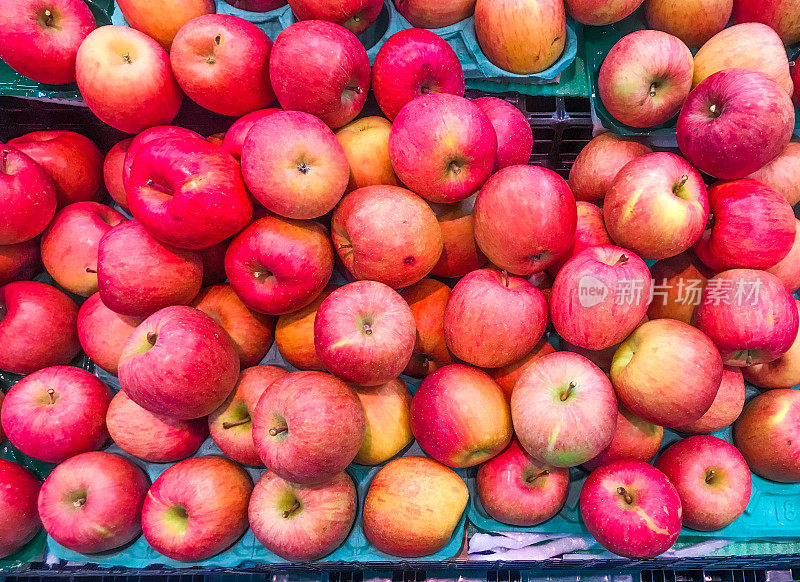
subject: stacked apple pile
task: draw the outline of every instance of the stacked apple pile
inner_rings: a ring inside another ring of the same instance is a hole
[[[682,151],[700,169],[716,177],[731,178],[729,169],[705,165],[702,153],[689,135],[694,133],[691,117],[720,118],[717,124],[720,128],[735,126],[739,115],[773,115],[775,119],[774,133],[786,133],[793,116],[791,104],[786,96],[792,97],[800,71],[791,72],[786,46],[800,41],[800,3],[796,0],[700,0],[680,6],[665,0],[646,0],[644,12],[647,24],[655,30],[638,30],[623,37],[610,49],[600,68],[597,81],[598,93],[607,111],[620,122],[635,128],[648,128],[669,122],[680,112],[678,123],[678,141]],[[741,169],[757,170],[779,153],[768,147],[781,140],[764,143],[743,139],[751,147],[754,155],[739,153],[727,161],[735,166],[748,157]],[[738,92],[730,89],[731,85],[738,85],[741,73],[716,74],[729,69],[744,69],[761,74],[755,78],[741,77],[741,81],[752,87]],[[762,102],[752,103],[746,99],[754,90],[766,94]],[[712,141],[717,145],[722,139],[718,130]],[[735,24],[725,29],[732,14]],[[753,83],[763,84],[763,88],[752,88]],[[690,47],[699,49],[693,57]]]
[[[581,513],[590,532],[607,548],[626,557],[656,556],[673,545],[682,525],[699,530],[721,529],[742,514],[750,497],[751,472],[781,482],[800,482],[799,411],[800,352],[797,303],[791,294],[800,284],[800,243],[791,204],[800,190],[797,167],[779,156],[789,145],[787,93],[762,73],[734,67],[713,74],[715,93],[694,92],[683,107],[681,149],[705,172],[730,179],[707,188],[696,166],[680,156],[607,134],[595,138],[577,159],[568,183],[546,168],[526,165],[533,145],[532,130],[519,110],[496,98],[465,99],[463,72],[451,47],[432,32],[413,28],[396,34],[382,47],[372,70],[357,37],[337,24],[313,19],[291,25],[270,48],[268,74],[282,109],[256,108],[210,139],[167,123],[180,95],[171,70],[198,103],[242,107],[264,61],[240,19],[205,14],[180,28],[168,56],[155,40],[132,28],[107,26],[90,33],[78,52],[78,80],[91,108],[116,127],[144,129],[102,157],[93,143],[67,131],[29,134],[0,147],[0,369],[25,375],[3,398],[0,425],[10,443],[35,459],[58,464],[43,485],[15,463],[0,462],[0,501],[16,519],[0,523],[0,551],[7,556],[33,537],[40,523],[59,544],[85,554],[113,550],[142,534],[155,550],[175,560],[203,560],[227,549],[248,529],[273,553],[291,560],[319,560],[344,542],[356,518],[358,501],[348,464],[381,465],[362,503],[364,535],[380,551],[403,558],[433,554],[448,543],[468,502],[468,489],[454,469],[478,466],[478,494],[485,511],[501,522],[529,527],[555,516],[566,498],[570,466],[592,471],[581,492]],[[116,395],[95,375],[67,365],[82,350],[121,384]],[[660,445],[664,426],[695,436],[683,439],[648,465]],[[259,365],[273,342],[297,372]],[[357,118],[371,87],[386,117]],[[174,463],[152,482],[132,458],[151,463]],[[224,456],[193,456],[209,434]],[[744,405],[744,379],[769,390]],[[396,457],[414,438],[430,457]],[[708,434],[733,424],[735,446]],[[39,258],[56,285],[27,280],[39,273]],[[413,397],[399,375],[424,378]],[[267,467],[255,486],[242,465]],[[561,342],[557,353],[545,339],[549,323]],[[737,99],[762,112],[737,117]],[[102,177],[118,209],[102,205]],[[111,439],[128,457],[102,451]],[[330,285],[335,269],[352,282]]]

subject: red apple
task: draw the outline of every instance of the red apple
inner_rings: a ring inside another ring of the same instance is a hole
[[[480,48],[488,60],[501,69],[520,75],[539,73],[549,68],[559,60],[564,50],[566,39],[566,21],[563,0],[536,1],[526,0],[477,0],[475,7],[475,32]]]
[[[709,434],[725,428],[731,425],[741,413],[745,400],[745,386],[742,374],[742,369],[724,366],[721,383],[711,407],[698,420],[686,425],[675,427],[679,431],[685,433]],[[744,367],[745,371],[750,369]]]
[[[188,304],[198,293],[202,280],[202,260],[197,252],[170,246],[153,238],[137,220],[130,220],[111,228],[100,240],[98,251],[97,274],[100,294],[107,307],[118,313],[130,316],[145,317],[167,306]]]
[[[288,373],[283,369],[273,366],[255,366],[241,371],[235,388],[221,405],[209,415],[207,423],[213,440],[226,455],[240,463],[248,465],[262,465],[261,460],[255,447],[252,435],[253,427],[253,415],[261,395],[277,380]]]
[[[400,295],[405,299],[411,309],[416,325],[416,339],[413,354],[404,371],[407,375],[423,378],[443,366],[454,363],[454,358],[447,347],[444,334],[443,321],[446,304],[451,294],[450,287],[439,281],[427,278],[400,291]]]
[[[595,457],[582,464],[583,468],[588,471],[592,471],[610,462],[622,459],[636,459],[647,462],[657,453],[661,445],[663,437],[663,428],[643,420],[621,407],[617,414],[616,430],[609,446]]]
[[[691,2],[675,2],[671,0],[644,0],[644,9],[646,21],[650,28],[663,31],[677,37],[690,47],[700,47],[713,36],[725,28],[730,18],[734,0],[695,0]]]
[[[241,301],[230,286],[226,284],[222,284],[204,288],[190,305],[214,318],[228,333],[233,341],[242,367],[247,367],[256,365],[265,357],[274,340],[275,322],[274,317],[252,311]]]
[[[800,422],[800,391],[793,389],[775,389],[760,394],[746,404],[742,413],[734,424],[733,436],[735,444],[744,457],[752,471],[763,478],[783,483],[793,483],[800,482],[800,441],[797,437],[796,428]]]
[[[367,30],[375,21],[382,10],[383,4],[382,0],[349,0],[345,2],[333,0],[291,0],[289,4],[295,17],[299,20],[323,20],[333,22],[346,28],[357,35]]]
[[[322,121],[310,114],[297,111],[278,112],[256,122],[247,135],[241,154],[242,173],[250,191],[258,201],[270,211],[289,218],[302,219],[317,218],[331,211],[341,198],[347,186],[350,172],[347,156],[333,133]]]
[[[112,399],[106,415],[106,424],[112,440],[126,453],[150,463],[171,463],[188,457],[196,453],[208,435],[208,426],[205,418],[182,420],[152,413],[137,404],[127,396],[124,390],[119,390]]]
[[[531,157],[533,146],[533,135],[531,125],[518,108],[504,100],[488,96],[472,100],[489,119],[495,130],[498,142],[497,156],[494,168],[495,172],[503,168],[514,165],[527,164]]]
[[[580,494],[580,510],[583,521],[590,534],[605,548],[621,556],[638,559],[653,558],[668,550],[677,540],[682,525],[682,511],[681,500],[675,487],[661,471],[642,461],[628,459],[611,462],[594,471],[585,481]]]
[[[103,157],[98,147],[87,137],[71,131],[37,131],[9,140],[8,144],[29,156],[46,170],[54,182],[59,208],[76,202],[87,201],[100,201],[103,196],[103,176],[102,171]]]
[[[762,73],[738,68],[721,70],[709,76],[692,91],[684,103],[677,121],[677,143],[683,155],[699,169],[715,177],[727,179],[743,178],[776,158],[786,147],[793,131],[794,111],[790,100],[783,88]],[[730,147],[730,135],[736,135],[737,148]],[[756,102],[751,95],[760,95]]]
[[[438,261],[431,272],[432,275],[444,278],[458,278],[487,264],[488,260],[478,246],[474,236],[474,227],[473,210],[476,196],[472,196],[459,202],[447,204],[430,203],[441,229],[443,241],[443,249]]]
[[[648,308],[647,316],[651,319],[674,319],[693,325],[695,312],[701,301],[701,297],[708,280],[714,273],[695,256],[693,252],[687,251],[676,256],[657,261],[651,268],[653,283],[653,298]]]
[[[360,449],[365,433],[365,417],[364,410],[356,394],[351,387],[331,374],[310,371],[292,373],[279,378],[262,394],[252,415],[255,447],[263,463],[280,477],[294,483],[309,485],[326,483],[351,463]],[[314,422],[309,422],[309,414],[313,414]]]
[[[193,18],[215,12],[215,0],[117,0],[117,4],[126,22],[132,27],[144,33],[154,39],[168,51],[174,38],[181,27]]]
[[[11,443],[25,454],[45,462],[58,463],[77,454],[100,449],[108,439],[105,418],[111,395],[107,386],[93,375],[79,368],[68,366],[52,366],[30,374],[12,386],[7,393],[2,403],[1,421],[3,430]]]
[[[766,165],[752,173],[748,177],[761,182],[781,193],[792,206],[800,202],[800,143],[791,141],[779,155]],[[800,72],[798,74],[798,87],[800,87]],[[795,67],[794,71],[800,71],[799,67]],[[800,89],[796,89],[795,94],[800,93]]]
[[[491,174],[496,161],[497,147],[497,136],[489,118],[474,104],[465,98],[447,93],[429,93],[413,99],[402,108],[394,120],[389,139],[389,151],[392,164],[399,179],[409,188],[427,200],[442,203],[456,202],[472,195],[484,184]]]
[[[612,24],[625,18],[631,14],[642,4],[642,0],[565,0],[566,10],[574,19],[583,24],[598,26]]]
[[[709,280],[696,313],[696,325],[715,342],[725,364],[738,367],[771,362],[786,353],[795,340],[798,330],[798,305],[777,277],[766,272],[748,269],[734,269],[717,275]]]
[[[786,45],[791,45],[800,41],[800,22],[797,17],[800,12],[800,3],[796,0],[772,0],[768,1],[744,0],[735,0],[733,17],[736,22],[760,22],[768,25],[776,31]]]
[[[381,552],[398,557],[415,557],[431,555],[441,550],[450,542],[468,502],[469,492],[461,477],[452,470],[428,457],[410,456],[396,459],[384,465],[372,479],[364,501],[363,512],[363,529],[366,539]]]
[[[465,19],[473,14],[475,7],[475,0],[448,0],[444,2],[434,4],[424,0],[393,0],[396,10],[414,27],[419,28],[436,29],[452,25]]]
[[[376,281],[358,281],[338,288],[325,299],[318,309],[314,325],[314,340],[317,354],[327,369],[346,381],[363,386],[376,386],[396,378],[408,364],[414,349],[416,326],[412,310],[399,294],[389,287]]]
[[[790,293],[792,293],[800,287],[800,220],[795,219],[795,237],[791,248],[788,254],[774,265],[766,269],[766,272],[774,275],[779,278]]]
[[[757,181],[750,178],[714,184],[708,191],[710,221],[708,227],[695,247],[695,253],[703,262],[716,271],[737,268],[766,269],[774,266],[788,254],[792,247],[795,238],[796,222],[792,208],[780,193]]]
[[[144,319],[121,315],[108,308],[103,302],[99,293],[95,293],[82,304],[77,317],[77,330],[81,347],[88,357],[101,368],[111,374],[116,375],[118,370],[118,362],[124,345],[131,333]]]
[[[77,53],[76,70],[78,88],[89,109],[102,121],[115,128],[128,133],[136,133],[146,128],[171,122],[176,116],[181,105],[183,96],[170,68],[169,56],[156,41],[136,29],[123,26],[113,25],[100,27],[87,36]]]
[[[610,114],[623,124],[640,128],[651,127],[667,122],[678,113],[692,86],[693,58],[689,49],[678,37],[656,30],[638,30],[624,36],[613,46],[604,59],[598,75],[598,93],[603,104]]]
[[[256,539],[269,551],[286,560],[311,562],[317,560],[329,554],[345,542],[355,520],[358,506],[356,489],[352,479],[347,473],[341,472],[334,476],[330,482],[317,486],[306,486],[290,483],[268,469],[255,485],[249,506],[249,520]]]
[[[429,93],[447,93],[459,96],[464,96],[465,84],[464,75],[461,64],[455,51],[442,37],[430,31],[418,28],[411,28],[396,32],[381,46],[374,60],[372,81],[374,94],[379,106],[386,117],[393,121],[404,106],[417,97]]]
[[[184,306],[173,306],[161,310],[146,319],[131,334],[125,344],[119,362],[119,384],[135,402],[151,412],[180,419],[190,419],[205,416],[217,408],[232,391],[238,378],[240,367],[233,340],[215,320],[199,310]]]
[[[123,186],[126,191],[130,188],[130,175],[135,160],[141,150],[149,143],[156,140],[170,138],[197,139],[203,139],[201,135],[194,131],[183,127],[168,125],[159,125],[144,130],[135,137],[129,145],[126,151],[122,172],[122,180]]]
[[[554,264],[569,251],[575,234],[577,215],[574,198],[566,182],[556,173],[546,168],[525,165],[505,168],[490,178],[478,194],[474,208],[475,237],[480,248],[495,265],[512,273],[527,276],[546,269]]]
[[[399,185],[397,177],[394,172],[389,155],[388,143],[391,127],[391,122],[383,117],[371,116],[357,119],[338,130],[335,135],[343,149],[348,161],[350,174],[347,192],[363,187],[377,185]]]
[[[123,181],[123,169],[128,149],[135,138],[129,138],[121,141],[114,145],[109,151],[105,157],[103,165],[103,177],[106,188],[114,201],[127,211],[127,198]]]
[[[604,200],[603,211],[605,224],[611,237],[618,245],[631,250],[643,258],[652,260],[672,257],[690,248],[702,235],[708,221],[709,203],[702,177],[688,162],[679,156],[666,152],[659,152],[640,156],[625,165],[617,175]]]
[[[545,355],[555,352],[555,348],[543,337],[530,352],[521,358],[504,366],[485,370],[495,381],[501,388],[506,397],[506,400],[510,402],[514,387],[519,378],[526,369],[537,359]]]
[[[547,302],[542,292],[523,278],[514,277],[494,269],[480,269],[465,276],[455,286],[445,308],[444,317],[444,333],[447,345],[455,356],[473,365],[492,368],[504,366],[519,359],[533,349],[542,337],[547,325]]]
[[[706,42],[695,55],[695,63],[693,84],[694,88],[710,75],[725,69],[740,68],[762,73],[773,80],[790,96],[792,95],[792,84],[786,50],[778,34],[769,26],[759,23],[740,23],[722,30]]]
[[[40,242],[37,237],[24,242],[8,245],[0,245],[0,286],[11,282],[21,280],[29,280],[36,276],[42,269],[40,250]]]
[[[0,288],[0,343],[4,346],[0,353],[0,369],[18,374],[27,374],[49,366],[68,364],[78,354],[80,347],[76,325],[78,314],[78,307],[71,298],[54,287],[36,281],[21,281],[10,283]]]
[[[411,427],[411,408],[412,394],[402,379],[397,378],[376,387],[354,387],[364,410],[366,421],[365,435],[360,448],[353,462],[362,465],[381,465],[405,449],[414,439]]]
[[[223,140],[222,147],[237,160],[241,159],[243,145],[250,130],[257,122],[266,117],[282,110],[275,108],[269,108],[251,112],[245,115],[234,122],[227,131]]]
[[[476,484],[481,506],[495,520],[516,526],[529,527],[545,522],[557,514],[566,501],[569,490],[569,469],[551,467],[535,460],[514,439],[505,451],[485,463],[478,469]]]
[[[207,14],[194,18],[181,27],[174,39],[170,51],[170,62],[176,80],[188,97],[203,107],[217,113],[237,117],[264,108],[274,101],[275,97],[270,84],[268,65],[272,42],[265,32],[249,21],[232,15]]]
[[[78,202],[69,205],[57,213],[50,225],[43,233],[41,241],[41,256],[45,268],[57,283],[69,292],[86,297],[98,291],[97,263],[99,242],[103,235],[113,227],[125,220],[123,216],[112,208],[96,202]]]
[[[356,117],[363,107],[369,91],[371,70],[366,51],[356,36],[344,27],[326,21],[311,20],[294,23],[280,33],[274,45],[269,64],[270,76],[274,91],[283,109],[301,111],[315,115],[333,129],[343,126]],[[314,79],[314,90],[309,92],[307,83],[309,79]]]
[[[709,337],[694,327],[679,321],[667,319],[660,319],[643,323],[617,349],[611,366],[611,379],[620,401],[630,412],[646,421],[657,425],[671,427],[682,426],[696,421],[701,418],[712,405],[721,383],[723,368],[719,351]]]
[[[56,193],[54,185],[46,170],[27,155],[9,146],[1,146],[0,151],[0,204],[3,208],[3,213],[0,217],[0,245],[16,244],[32,239],[43,231],[51,221],[56,209]]]
[[[484,371],[462,364],[451,364],[443,367],[425,378],[416,391],[411,403],[411,427],[416,440],[428,455],[448,466],[458,468],[471,467],[498,455],[509,443],[513,435],[511,416],[508,404],[500,387]]]
[[[80,45],[90,32],[96,28],[95,19],[88,5],[81,0],[21,0],[8,5],[0,17],[0,57],[9,67],[39,83],[59,85],[75,82],[75,60]]]
[[[515,431],[522,447],[535,458],[549,465],[560,467],[569,467],[579,465],[595,457],[610,445],[614,436],[617,420],[617,404],[612,385],[602,370],[580,355],[568,352],[559,352],[539,357],[523,372],[516,384],[511,399],[511,412]]]
[[[652,285],[647,265],[635,254],[618,247],[607,245],[587,248],[569,259],[559,271],[553,285],[550,301],[550,311],[554,328],[564,340],[583,348],[594,350],[601,350],[619,343],[637,327],[647,311]]]
[[[656,465],[674,485],[680,497],[683,510],[683,525],[694,530],[705,531],[714,531],[729,525],[743,513],[750,501],[751,489],[751,474],[744,457],[734,446],[716,437],[703,435],[690,437],[679,441],[669,447],[660,457]]]
[[[169,467],[156,479],[147,494],[142,511],[142,528],[145,539],[157,552],[175,560],[196,562],[207,559],[225,550],[248,530],[247,510],[253,487],[251,478],[244,469],[229,459],[216,456],[207,456],[187,459]]]
[[[292,313],[281,315],[278,319],[275,331],[275,342],[281,354],[287,362],[298,369],[324,371],[325,367],[317,354],[314,342],[314,324],[317,311],[322,303],[338,286],[328,285],[312,303]]]
[[[37,500],[41,485],[39,479],[29,470],[14,462],[4,459],[0,459],[0,510],[5,517],[0,528],[0,559],[16,553],[35,537],[41,527],[41,523],[37,508]]]
[[[214,245],[241,231],[252,219],[252,205],[238,165],[234,159],[221,148],[199,139],[170,138],[151,141],[139,150],[133,162],[127,188],[127,201],[131,212],[155,239],[180,248],[199,249]]]
[[[92,554],[115,549],[128,543],[142,533],[141,522],[142,507],[150,482],[146,474],[136,465],[124,457],[106,452],[88,452],[70,458],[56,467],[43,483],[38,498],[38,510],[45,530],[60,545],[70,550],[84,554]]]
[[[742,368],[745,379],[750,383],[765,389],[782,388],[791,388],[800,383],[800,342],[796,336],[791,346],[783,355],[772,361],[760,364],[756,364]],[[800,304],[796,303],[800,310]]]
[[[225,270],[228,276],[230,285],[246,306],[258,312],[277,315],[293,312],[311,303],[322,291],[329,280],[333,270],[333,250],[326,231],[320,224],[312,221],[298,221],[269,215],[255,221],[235,238],[228,247],[225,259]]]
[[[620,169],[631,160],[639,156],[653,152],[650,148],[634,139],[609,132],[604,132],[593,138],[579,153],[570,169],[569,176],[569,185],[576,200],[595,201],[602,200],[605,196]]]
[[[438,262],[443,248],[442,232],[435,215],[429,206],[418,196],[406,189],[393,186],[370,186],[353,191],[346,195],[334,211],[331,223],[333,245],[346,268],[358,279],[368,279],[381,282],[395,288],[401,288],[417,282],[427,275]]]
[[[577,218],[575,236],[571,249],[548,269],[555,274],[566,261],[586,248],[593,246],[612,245],[603,217],[603,210],[593,203],[579,200],[576,204]]]

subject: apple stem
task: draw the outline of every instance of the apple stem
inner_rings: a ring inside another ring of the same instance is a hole
[[[55,397],[54,399],[55,390],[51,388],[47,390],[47,392],[49,399],[49,404],[51,404],[51,405],[55,403]]]
[[[156,183],[153,179],[148,179],[146,183],[147,186],[164,194],[171,196],[173,195],[173,192],[167,187],[163,185]]]
[[[648,92],[651,97],[655,97],[657,93],[656,91],[657,87],[657,83],[653,82],[650,86]]]
[[[673,194],[677,194],[680,189],[685,185],[689,178],[687,174],[683,174],[685,175],[682,175],[680,181],[676,183],[673,187]]]
[[[623,254],[622,254],[617,261],[614,266],[619,266],[623,265],[627,263],[628,259],[627,255]]]
[[[251,417],[248,415],[247,417],[239,421],[233,422],[225,422],[222,426],[225,430],[251,422]]]
[[[623,496],[624,499],[626,503],[630,505],[633,504],[633,499],[631,495],[627,492],[625,488],[621,486],[617,488],[617,494]]]
[[[565,392],[561,394],[560,399],[563,402],[567,400],[571,394],[572,390],[576,387],[574,382],[570,382],[568,386],[568,388]]]
[[[87,267],[86,270],[85,268],[86,273],[96,274],[97,272],[97,270]]]
[[[8,174],[7,170],[8,150],[4,150],[3,152],[2,161],[2,173],[4,174]]]
[[[501,274],[502,274],[502,278],[504,286],[508,288],[509,286],[509,278],[507,270],[503,270]]]
[[[338,247],[338,249],[345,249],[352,248],[352,244],[339,244]]]
[[[285,427],[274,427],[269,430],[269,434],[274,437],[284,433],[288,431],[288,427],[284,426]]]
[[[148,342],[149,343],[154,346],[156,344],[157,338],[158,336],[156,332],[149,332],[146,337],[146,338]]]
[[[539,473],[531,476],[526,479],[527,484],[528,483],[532,483],[538,479],[549,475],[549,471],[548,470],[544,470]]]
[[[217,35],[214,40],[215,43],[218,47],[221,43],[221,35]]]
[[[710,484],[713,480],[715,476],[715,472],[712,468],[706,472],[705,478],[704,480],[706,484]]]
[[[751,366],[752,364],[752,356],[749,352],[746,358],[746,364],[747,366]]]
[[[300,504],[298,500],[295,500],[295,501],[291,508],[283,512],[283,517],[284,519],[288,519],[294,512],[300,508]]]

